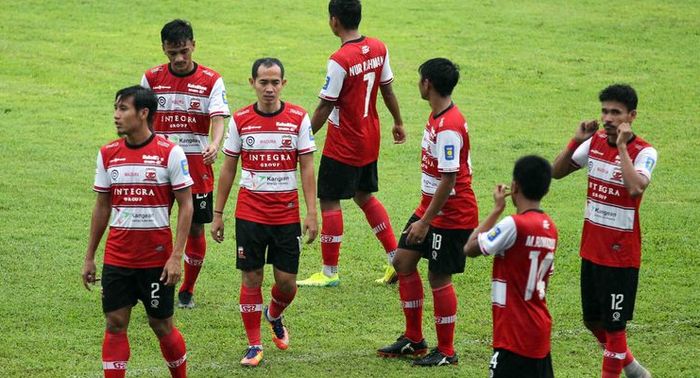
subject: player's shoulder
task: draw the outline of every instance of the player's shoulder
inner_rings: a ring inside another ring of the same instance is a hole
[[[101,145],[100,151],[103,156],[109,154],[113,154],[120,150],[124,145],[124,139],[122,138],[118,138],[102,146]]]
[[[168,72],[168,65],[166,62],[165,64],[161,64],[151,68],[145,71],[144,75],[149,79],[154,78],[160,75],[167,74]]]
[[[647,141],[641,137],[635,134],[635,137],[631,144],[635,149],[641,150],[647,148],[653,148],[652,144]]]
[[[454,103],[453,105],[445,111],[439,116],[438,128],[438,132],[442,131],[451,130],[461,132],[466,132],[466,119],[462,113]]]
[[[219,79],[221,76],[218,72],[211,68],[207,66],[201,65],[198,64],[197,70],[198,74],[202,75],[214,81]]]
[[[285,102],[285,107],[284,112],[292,116],[303,118],[307,113],[305,109],[302,106],[294,104],[289,102]]]
[[[256,116],[254,109],[254,103],[243,107],[237,110],[233,114],[233,118],[237,125],[239,125],[246,120],[252,118]]]

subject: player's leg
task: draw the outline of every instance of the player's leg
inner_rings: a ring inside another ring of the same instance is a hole
[[[204,261],[206,253],[206,238],[204,224],[211,223],[213,217],[212,192],[203,194],[193,194],[193,207],[194,205],[193,219],[187,240],[184,258],[184,278],[178,294],[178,307],[183,308],[193,308],[195,304],[192,298],[193,296],[195,285]]]
[[[263,305],[262,291],[261,287],[263,280],[263,270],[265,262],[265,251],[267,243],[264,225],[236,218],[235,224],[237,249],[236,260],[236,266],[241,272],[242,276],[239,300],[239,307],[248,342],[248,347],[240,363],[244,366],[254,367],[259,365],[263,357],[260,328]]]
[[[128,362],[130,355],[130,347],[127,332],[132,307],[137,303],[138,299],[136,285],[133,281],[134,270],[130,269],[104,265],[102,272],[102,306],[105,316],[106,324],[102,348],[102,357],[104,374],[105,378],[118,378],[125,377]]]
[[[161,351],[172,377],[177,378],[185,378],[187,375],[187,369],[186,358],[187,360],[186,345],[184,339],[177,327],[174,326],[172,317],[161,319],[148,315],[149,324],[159,341]]]

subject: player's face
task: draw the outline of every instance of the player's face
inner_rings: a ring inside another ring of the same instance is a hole
[[[631,124],[636,117],[636,110],[628,111],[627,107],[624,104],[617,101],[605,101],[601,103],[601,119],[608,138],[614,141],[617,136],[617,129],[620,124],[626,122]]]
[[[126,136],[131,134],[140,127],[142,127],[143,115],[138,113],[134,105],[134,101],[133,97],[128,97],[124,99],[118,97],[114,104],[114,121],[117,133],[120,136]]]
[[[279,103],[282,90],[286,84],[286,81],[282,77],[280,66],[274,65],[267,67],[260,65],[257,72],[257,76],[255,79],[251,79],[250,82],[256,92],[259,104],[266,107],[274,107]]]
[[[163,45],[163,50],[169,61],[171,70],[178,74],[185,74],[191,72],[194,67],[194,63],[192,59],[192,54],[195,48],[195,43],[191,40],[187,40],[186,42],[177,44],[170,42],[166,40]]]
[[[422,99],[427,100],[428,98],[428,92],[429,82],[428,80],[421,77],[420,77],[418,82],[418,86],[420,94]]]

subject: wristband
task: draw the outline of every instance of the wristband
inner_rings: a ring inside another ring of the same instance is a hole
[[[213,212],[217,214],[223,215],[224,212],[222,211],[214,210]]]
[[[579,142],[574,139],[571,139],[567,146],[567,149],[572,152],[574,152],[582,143],[583,142]]]

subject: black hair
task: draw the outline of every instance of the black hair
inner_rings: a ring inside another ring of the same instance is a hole
[[[599,99],[601,102],[608,101],[616,101],[625,105],[628,111],[636,110],[638,101],[636,92],[629,84],[613,84],[602,90],[599,95]]]
[[[185,44],[188,40],[193,41],[194,39],[193,30],[191,25],[188,21],[180,19],[176,19],[165,24],[161,31],[161,41],[164,45],[166,41],[174,45],[178,45]]]
[[[433,58],[421,64],[418,70],[421,76],[421,79],[426,79],[430,81],[433,87],[441,96],[445,97],[450,96],[459,79],[459,66],[445,58]]]
[[[267,57],[258,59],[253,63],[252,68],[251,76],[253,79],[257,79],[258,70],[261,65],[268,68],[276,65],[280,68],[281,74],[281,78],[284,79],[284,67],[282,63],[279,59],[271,57]]]
[[[329,16],[337,18],[345,29],[352,30],[358,29],[361,19],[361,0],[330,0],[328,7]]]
[[[150,129],[152,125],[156,110],[157,110],[158,102],[154,93],[152,90],[138,85],[128,87],[116,91],[115,100],[123,101],[129,98],[133,98],[133,103],[137,112],[145,108],[149,110],[147,117],[147,121]]]
[[[552,176],[552,169],[550,163],[542,157],[534,155],[528,155],[517,160],[514,166],[513,173],[513,179],[519,186],[524,196],[529,200],[538,201],[542,199],[548,192]]]

